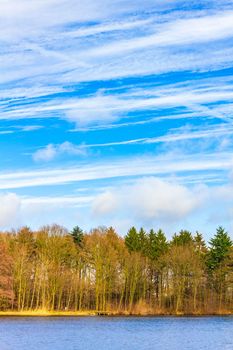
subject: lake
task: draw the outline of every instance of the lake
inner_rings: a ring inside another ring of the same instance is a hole
[[[81,318],[70,317],[30,318],[2,317],[0,320],[0,350],[96,350],[102,349],[121,350],[133,350],[131,349],[144,350],[157,349],[164,350],[233,350],[233,317],[204,317],[200,318],[188,317],[181,318],[169,317],[79,317]]]

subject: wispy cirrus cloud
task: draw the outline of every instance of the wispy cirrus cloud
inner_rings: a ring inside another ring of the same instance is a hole
[[[231,81],[221,81],[217,83],[217,79],[209,80],[201,85],[201,81],[195,82],[191,81],[179,86],[165,85],[148,89],[128,89],[127,92],[110,94],[106,91],[100,91],[94,95],[84,96],[80,98],[66,97],[57,97],[48,102],[36,101],[30,104],[24,103],[14,106],[9,105],[7,101],[2,106],[2,111],[0,119],[19,119],[28,118],[28,119],[41,117],[42,118],[62,118],[72,122],[75,122],[82,127],[86,125],[97,124],[105,122],[107,124],[122,118],[132,111],[138,111],[168,108],[185,107],[188,112],[197,112],[195,116],[201,115],[213,117],[228,120],[233,116],[231,110],[228,106],[233,100],[232,86]],[[228,114],[224,113],[224,108],[228,108]],[[179,113],[176,118],[180,118]]]
[[[225,136],[229,136],[233,135],[233,127],[227,124],[218,125],[206,128],[207,127],[203,127],[199,130],[193,130],[187,127],[175,130],[173,130],[169,134],[156,137],[151,137],[135,139],[130,139],[122,141],[114,141],[106,143],[88,144],[79,146],[84,149],[87,148],[92,148],[105,147],[118,146],[140,144],[146,144],[167,143],[176,142],[188,140],[207,139],[219,139]]]
[[[164,1],[160,0],[131,1],[115,0],[78,1],[72,0],[36,0],[32,2],[25,0],[2,1],[0,3],[0,116],[1,156],[0,190],[5,191],[13,190],[17,193],[10,200],[19,203],[22,222],[30,217],[35,217],[36,224],[45,218],[65,221],[79,213],[79,221],[86,217],[85,225],[102,219],[108,223],[113,219],[110,208],[123,208],[116,220],[129,223],[123,212],[133,212],[135,216],[148,223],[165,216],[179,220],[189,220],[201,206],[207,214],[208,206],[195,199],[200,197],[193,187],[208,186],[208,199],[212,204],[211,194],[216,191],[223,193],[221,202],[230,188],[221,192],[218,186],[225,184],[232,167],[232,130],[233,82],[232,78],[233,0]],[[170,204],[173,200],[172,191],[184,203],[184,207],[179,207],[180,216]],[[88,194],[75,196],[74,190],[85,184],[89,189]],[[123,194],[124,190],[129,194],[128,207]],[[226,201],[225,209],[230,211],[230,201]],[[134,202],[145,204],[135,208]],[[137,191],[141,195],[136,198],[132,195]],[[116,186],[122,194],[118,197]],[[154,193],[152,201],[149,193]]]
[[[233,22],[233,12],[222,13],[214,15],[188,19],[178,20],[174,22],[169,22],[161,25],[154,34],[150,35],[114,43],[95,49],[91,50],[86,53],[87,56],[96,56],[117,55],[132,51],[140,50],[151,47],[157,47],[182,45],[199,44],[212,41],[217,41],[224,38],[225,39],[232,38]]]
[[[32,171],[28,171],[9,173],[0,173],[0,190],[7,190],[21,188],[44,186],[53,186],[85,181],[91,181],[104,179],[130,177],[131,176],[156,175],[181,174],[183,173],[211,171],[217,170],[230,172],[233,166],[233,158],[231,152],[220,152],[211,154],[186,155],[170,154],[152,157],[150,156],[121,159],[109,162],[100,162],[89,164],[84,162],[80,163],[79,167],[68,167],[65,169],[60,168],[54,169],[40,169]]]
[[[213,52],[210,58],[205,47],[197,46],[205,42],[227,40],[232,37],[232,12],[228,10],[219,12],[215,9],[211,15],[205,11],[174,11],[169,14],[159,12],[161,8],[154,5],[149,1],[146,6],[153,9],[152,13],[141,17],[133,15],[135,10],[141,10],[139,3],[132,5],[128,3],[123,9],[119,9],[118,2],[114,2],[103,11],[98,10],[104,6],[105,1],[101,0],[98,5],[91,3],[84,5],[73,3],[74,8],[78,7],[74,15],[66,10],[67,1],[59,1],[52,15],[50,11],[54,4],[53,1],[40,3],[36,1],[32,6],[23,0],[20,7],[15,4],[15,14],[9,11],[9,5],[2,5],[2,21],[4,25],[3,36],[5,41],[7,40],[6,29],[8,25],[12,30],[12,22],[8,22],[8,16],[11,20],[15,17],[15,22],[22,27],[21,31],[15,28],[18,35],[25,35],[19,47],[8,47],[6,41],[6,52],[1,57],[3,70],[0,79],[5,82],[22,79],[29,84],[33,81],[47,86],[49,77],[53,77],[53,84],[90,81],[137,75],[162,73],[176,70],[199,69],[208,69],[213,65],[230,66],[231,46],[230,42],[224,42],[224,55],[221,45],[212,48]],[[67,36],[61,51],[61,41],[57,39],[57,31],[60,37]],[[99,21],[99,25],[81,25],[86,21]],[[114,32],[118,28],[120,33],[116,36],[107,34]],[[124,11],[129,14],[131,10],[132,18],[124,17]],[[84,37],[92,34],[93,38],[83,41]],[[102,33],[106,34],[103,38],[95,38]],[[9,39],[9,43],[17,35],[13,34]],[[187,45],[194,45],[191,50],[187,49]],[[30,25],[30,41],[27,35]],[[51,14],[48,22],[46,13]],[[168,5],[175,7],[177,2]],[[132,51],[133,56],[125,53]],[[174,50],[174,46],[178,46],[178,51]],[[14,61],[15,70],[11,68]],[[27,18],[28,12],[33,12]],[[123,16],[120,22],[118,16]],[[105,21],[110,16],[111,20]],[[81,15],[85,12],[85,16]],[[192,28],[196,28],[195,32]]]

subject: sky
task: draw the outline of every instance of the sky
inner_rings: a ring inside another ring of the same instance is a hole
[[[0,0],[0,225],[0,229],[5,230],[27,225],[35,229],[45,224],[57,223],[70,229],[77,225],[86,230],[102,225],[115,227],[119,234],[124,235],[130,226],[158,229],[162,227],[169,237],[181,229],[202,232],[207,241],[214,234],[217,226],[224,225],[233,239],[233,74],[233,0],[143,0],[10,0]]]

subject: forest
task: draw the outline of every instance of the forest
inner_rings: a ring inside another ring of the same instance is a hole
[[[233,310],[233,244],[228,233],[222,227],[218,227],[209,242],[205,242],[201,233],[197,232],[193,234],[186,230],[182,230],[169,240],[161,229],[157,231],[151,230],[147,233],[142,227],[139,231],[134,227],[130,228],[125,237],[117,234],[114,228],[99,227],[88,232],[84,232],[77,226],[70,232],[64,227],[54,224],[34,231],[27,227],[0,233],[0,307],[1,311],[12,310],[21,312],[27,310],[66,310],[77,311],[93,310],[101,312],[109,312],[113,314],[179,315],[186,314],[231,314]]]

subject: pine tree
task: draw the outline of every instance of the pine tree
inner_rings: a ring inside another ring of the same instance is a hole
[[[140,250],[140,242],[139,235],[135,227],[131,227],[128,232],[125,238],[125,244],[129,252],[141,251]]]
[[[171,243],[173,245],[179,246],[183,246],[194,243],[193,242],[192,233],[186,230],[181,230],[178,235],[176,233],[173,237]]]
[[[167,251],[168,247],[168,243],[166,237],[164,233],[160,228],[156,234],[153,229],[152,229],[149,234],[149,239],[148,256],[151,260],[155,260],[157,259],[163,254]]]
[[[226,261],[230,254],[233,244],[227,232],[220,226],[217,230],[215,235],[210,241],[210,249],[207,264],[210,270],[214,270],[217,268]]]
[[[70,233],[70,234],[73,239],[74,243],[80,247],[82,246],[82,244],[84,236],[83,230],[78,226],[75,226],[71,232]]]
[[[147,254],[148,240],[148,238],[146,232],[143,228],[141,228],[138,234],[139,240],[139,247],[140,245],[139,249],[142,254],[145,255]]]
[[[202,234],[197,231],[196,230],[196,234],[193,239],[195,247],[197,251],[205,251],[206,249],[206,245]]]

